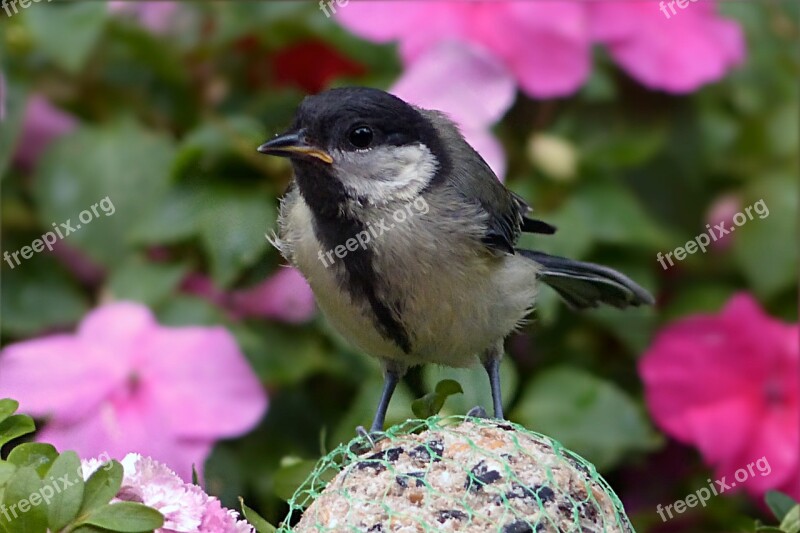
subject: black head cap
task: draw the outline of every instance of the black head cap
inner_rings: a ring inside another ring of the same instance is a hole
[[[367,149],[371,147],[392,145],[396,146],[423,143],[436,154],[441,148],[439,138],[433,125],[415,108],[399,98],[379,89],[361,87],[334,88],[317,95],[306,97],[298,108],[292,130],[303,130],[309,142],[321,149],[350,151]]]

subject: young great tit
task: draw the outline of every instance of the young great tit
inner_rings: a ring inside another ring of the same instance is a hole
[[[654,303],[651,295],[629,278],[607,267],[515,248],[521,232],[553,234],[553,226],[527,217],[531,207],[501,183],[484,160],[465,140],[455,124],[440,112],[418,108],[378,89],[353,87],[329,90],[303,99],[290,130],[257,148],[264,154],[291,158],[295,178],[281,203],[278,234],[273,241],[284,257],[306,277],[327,320],[352,344],[381,361],[385,376],[383,392],[370,430],[382,432],[387,407],[398,381],[410,366],[428,363],[465,368],[480,360],[489,375],[495,417],[503,418],[499,374],[504,338],[518,327],[534,307],[537,281],[550,285],[572,308],[585,309],[604,303],[620,308]]]

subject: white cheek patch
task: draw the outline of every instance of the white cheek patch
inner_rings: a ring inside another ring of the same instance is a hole
[[[397,147],[393,146],[377,148],[359,152],[334,152],[335,174],[342,184],[356,196],[365,198],[374,204],[382,204],[392,200],[408,200],[417,196],[432,180],[438,167],[438,162],[428,147],[423,144]]]

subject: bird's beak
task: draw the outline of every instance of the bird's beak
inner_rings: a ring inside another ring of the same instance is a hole
[[[306,156],[315,158],[320,160],[327,164],[333,164],[333,158],[327,152],[308,143],[303,132],[287,133],[276,137],[260,146],[257,150],[264,154],[290,158],[300,156]]]

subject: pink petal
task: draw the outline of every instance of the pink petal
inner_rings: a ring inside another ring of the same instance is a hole
[[[389,91],[406,101],[424,108],[445,112],[463,128],[477,128],[489,126],[498,121],[512,105],[516,96],[514,79],[492,55],[474,46],[449,42],[445,42],[435,47],[411,65]]]
[[[717,17],[713,12],[713,4],[705,1],[691,4],[668,19],[651,3],[609,1],[590,3],[594,36],[606,44],[615,60],[634,77],[648,87],[679,93],[690,92],[707,83],[719,80],[728,70],[742,61],[746,52],[742,32],[736,23]]]
[[[316,312],[315,300],[310,287],[299,271],[293,268],[280,268],[275,274],[264,282],[254,287],[233,293],[230,299],[232,312],[245,317],[267,317],[294,324],[304,323],[313,318]]]
[[[399,4],[393,1],[363,1],[351,0],[345,8],[338,9],[335,15],[336,21],[353,33],[365,39],[375,42],[388,42],[399,38],[415,28],[429,6],[417,3],[407,3]]]
[[[0,397],[10,397],[20,401],[20,411],[38,417],[55,417],[68,423],[86,417],[98,407],[102,400],[124,377],[125,367],[116,362],[102,349],[82,342],[70,335],[59,335],[7,345],[0,356]]]
[[[120,14],[130,14],[135,15],[141,25],[154,33],[164,33],[170,30],[173,24],[175,16],[179,9],[179,3],[174,1],[166,0],[138,0],[134,3],[127,0],[110,0],[108,7],[110,12]]]
[[[584,83],[590,71],[591,61],[588,19],[585,5],[579,2],[507,2],[483,6],[487,15],[474,22],[475,30],[472,34],[472,38],[480,41],[502,60],[513,73],[522,89],[531,96],[537,98],[550,98],[572,94]]]
[[[141,369],[141,381],[146,383],[159,410],[168,419],[167,428],[176,435],[185,438],[206,440],[238,436],[252,429],[264,415],[267,407],[267,399],[263,388],[230,333],[223,328],[203,328],[185,327],[169,329],[164,328],[152,334],[142,349],[147,359]]]
[[[169,429],[168,420],[159,412],[157,404],[150,399],[141,399],[130,403],[107,402],[102,405],[97,415],[73,425],[49,424],[37,434],[37,440],[54,444],[59,451],[74,450],[82,457],[96,457],[105,454],[120,461],[127,453],[139,453],[157,460],[167,465],[186,481],[191,481],[192,464],[200,473],[213,446],[210,441],[177,438]]]
[[[26,169],[31,169],[48,146],[56,139],[72,131],[77,127],[78,121],[71,115],[54,106],[43,96],[39,94],[34,94],[27,100],[23,121],[23,127],[21,136],[16,146],[16,151],[14,155],[14,163]]]
[[[471,6],[466,6],[459,2],[378,2],[352,0],[348,6],[337,14],[336,19],[344,26],[356,35],[375,42],[399,41],[401,55],[407,64],[413,63],[418,57],[441,41],[464,35],[469,21]]]
[[[93,310],[85,317],[80,325],[77,333],[78,337],[87,344],[92,345],[104,350],[109,360],[116,360],[117,364],[129,367],[136,358],[139,352],[139,344],[143,337],[147,337],[151,331],[159,327],[151,311],[145,306],[139,303],[122,301],[108,304]]]

